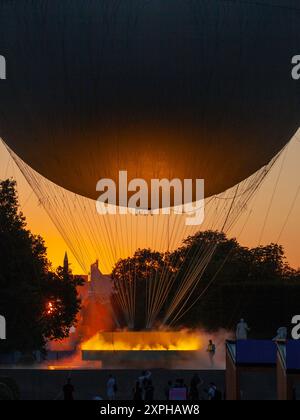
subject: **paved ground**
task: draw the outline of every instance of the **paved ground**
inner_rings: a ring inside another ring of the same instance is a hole
[[[0,376],[8,376],[14,378],[17,382],[21,390],[21,397],[25,400],[50,400],[61,399],[61,389],[70,373],[66,371],[30,370],[32,369],[16,370],[0,370]],[[105,391],[107,378],[111,371],[103,370],[76,370],[71,372],[72,378],[76,391],[76,399],[81,400],[90,400],[97,396],[105,397]],[[241,382],[244,399],[272,400],[276,398],[276,381],[275,374],[265,374],[255,375],[246,373],[242,377]],[[164,400],[164,389],[169,379],[175,381],[175,380],[182,377],[188,386],[195,371],[189,370],[153,370],[153,381],[155,388],[155,398]],[[114,370],[113,372],[117,379],[119,388],[118,399],[127,400],[132,400],[132,391],[135,381],[141,372],[136,370]],[[211,382],[215,382],[220,390],[224,391],[225,387],[225,371],[196,371],[204,381],[203,390]]]

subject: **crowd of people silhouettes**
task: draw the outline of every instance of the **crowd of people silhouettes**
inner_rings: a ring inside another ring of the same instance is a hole
[[[221,400],[223,397],[222,393],[218,388],[215,383],[211,382],[207,389],[203,389],[204,383],[197,372],[192,377],[189,387],[185,382],[183,378],[179,378],[174,381],[170,380],[168,381],[164,390],[164,397],[166,401],[181,400],[199,401],[204,399],[209,400]],[[155,394],[155,388],[150,370],[144,370],[135,382],[132,392],[132,397],[133,401],[141,401],[150,402],[155,400],[159,396]],[[110,373],[106,385],[106,400],[113,401],[118,399],[118,385],[116,377]],[[246,321],[241,319],[236,328],[236,340],[247,340],[250,329]],[[75,390],[70,377],[67,381],[63,388],[64,400],[74,400],[74,394]],[[215,358],[217,350],[217,345],[211,340],[209,340],[207,351],[212,369],[215,364]],[[284,337],[286,331],[281,328],[277,331],[277,336]],[[94,399],[101,400],[104,398],[96,397]]]

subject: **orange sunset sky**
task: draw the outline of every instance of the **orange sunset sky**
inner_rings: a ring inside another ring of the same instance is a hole
[[[300,147],[300,130],[290,142],[288,149],[278,161],[254,198],[247,214],[243,215],[236,228],[232,231],[230,236],[237,236],[241,244],[247,246],[256,246],[260,243],[264,244],[279,241],[285,248],[289,263],[296,268],[300,267],[300,222],[299,218],[300,208],[300,179],[299,175]],[[48,256],[54,267],[62,264],[65,251],[69,252],[69,258],[74,272],[79,274],[83,271],[73,255],[35,195],[15,164],[2,143],[0,143],[0,179],[11,177],[17,179],[21,208],[27,218],[29,227],[33,232],[39,234],[45,239],[48,250]],[[247,225],[240,236],[241,228],[245,223],[247,217]]]

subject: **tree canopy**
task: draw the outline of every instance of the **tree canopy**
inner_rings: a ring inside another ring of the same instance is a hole
[[[137,293],[134,317],[134,327],[138,329],[145,328],[145,309],[147,305],[147,283],[152,283],[152,288],[162,287],[161,276],[162,267],[167,259],[167,268],[174,276],[164,276],[164,281],[172,282],[171,286],[156,320],[157,324],[163,323],[165,313],[181,283],[183,277],[199,253],[199,249],[204,249],[215,243],[215,250],[208,265],[188,300],[184,311],[176,323],[177,327],[203,327],[209,330],[216,330],[220,328],[232,329],[237,321],[242,317],[247,318],[249,323],[253,324],[258,336],[266,336],[271,330],[275,332],[279,326],[289,325],[293,315],[297,313],[297,303],[300,298],[300,271],[292,269],[287,263],[283,247],[277,244],[271,244],[254,248],[248,248],[240,245],[236,239],[227,238],[224,233],[211,231],[198,233],[186,239],[181,247],[173,252],[165,254],[146,250],[138,250],[133,257],[118,262],[113,272],[113,277],[116,296],[120,286],[125,287],[130,282],[136,282]],[[114,296],[115,306],[118,306],[118,299]],[[128,266],[133,266],[135,270],[129,270]]]
[[[76,316],[80,308],[80,300],[77,293],[77,286],[84,284],[81,280],[73,278],[71,271],[67,272],[61,267],[54,272],[47,257],[47,252],[44,240],[40,236],[32,234],[27,227],[25,216],[20,212],[16,184],[13,180],[0,181],[0,314],[6,317],[7,327],[7,340],[0,342],[0,352],[14,351],[29,352],[36,350],[43,350],[47,341],[65,338],[69,335],[69,330],[76,321]]]

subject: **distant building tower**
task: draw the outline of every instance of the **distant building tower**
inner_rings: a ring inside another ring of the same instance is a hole
[[[97,259],[95,263],[91,265],[91,272],[89,286],[89,294],[90,298],[93,297],[97,299],[101,304],[106,304],[110,303],[110,300],[112,292],[112,282],[110,277],[101,273],[99,266],[99,262]]]
[[[63,266],[64,272],[67,273],[69,272],[69,263],[67,251],[65,254]]]

